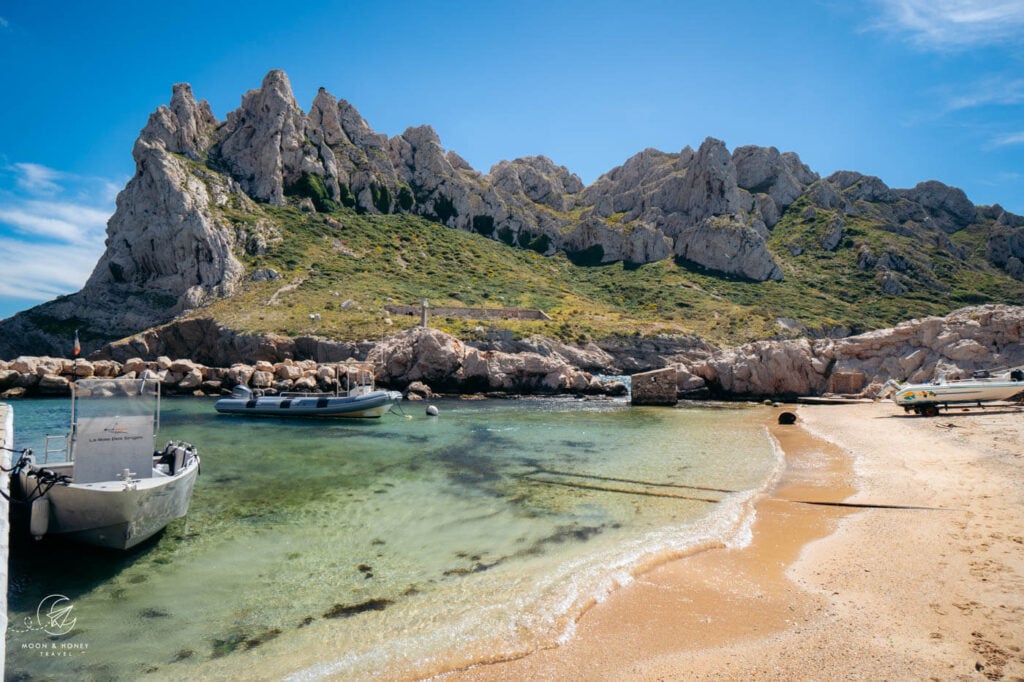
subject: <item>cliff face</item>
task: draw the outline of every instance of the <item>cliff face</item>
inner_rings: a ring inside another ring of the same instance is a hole
[[[443,146],[430,126],[413,127],[392,138],[376,133],[352,105],[320,89],[308,113],[301,111],[284,72],[270,71],[259,88],[243,95],[240,107],[219,123],[206,101],[196,101],[188,84],[175,84],[170,103],[155,110],[134,146],[136,173],[117,199],[117,210],[109,222],[105,252],[82,291],[15,316],[0,325],[0,357],[27,352],[65,353],[75,327],[80,330],[84,351],[169,320],[216,297],[232,295],[245,273],[239,257],[261,253],[276,237],[275,225],[253,215],[254,202],[273,205],[298,204],[305,210],[324,212],[345,206],[364,213],[409,213],[547,255],[563,251],[580,265],[623,261],[640,264],[672,257],[706,270],[755,281],[782,280],[785,260],[812,248],[830,251],[853,237],[863,220],[963,259],[968,254],[951,236],[969,227],[985,226],[984,258],[1013,277],[1024,281],[1024,219],[994,207],[974,207],[960,190],[929,181],[909,190],[891,190],[878,179],[844,171],[822,179],[794,154],[752,145],[729,151],[723,142],[708,138],[697,148],[668,153],[647,149],[585,187],[577,176],[543,156],[499,162],[484,175]],[[928,278],[926,257],[873,247],[861,243],[857,267],[876,274],[880,292],[898,295]],[[777,238],[779,222],[806,227],[799,237]]]

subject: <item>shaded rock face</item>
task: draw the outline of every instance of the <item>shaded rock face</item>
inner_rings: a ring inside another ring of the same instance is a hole
[[[888,379],[928,382],[938,375],[969,377],[974,370],[1024,366],[1024,307],[991,305],[960,309],[947,316],[911,320],[892,328],[839,339],[764,341],[720,351],[703,360],[683,365],[686,372],[700,377],[713,394],[731,397],[786,397],[844,393],[872,397]]]

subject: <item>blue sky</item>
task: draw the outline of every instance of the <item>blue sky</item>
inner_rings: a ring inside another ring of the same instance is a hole
[[[963,189],[975,204],[997,204],[1024,215],[1024,0],[806,0],[798,2],[639,0],[633,2],[522,0],[513,3],[408,1],[275,3],[253,0],[242,5],[181,0],[170,5],[133,2],[0,2],[0,64],[6,101],[0,109],[0,251],[5,255],[0,287],[0,318],[81,287],[102,251],[106,220],[115,208],[115,196],[134,172],[131,146],[152,111],[169,101],[172,83],[187,81],[221,121],[271,68],[286,70],[301,108],[307,111],[319,87],[351,102],[377,131],[393,136],[414,125],[432,124],[446,149],[454,150],[483,173],[501,159],[543,154],[590,182],[647,146],[674,152],[713,135],[731,148],[752,143],[795,152],[821,176],[847,169],[878,176],[891,187],[908,187],[932,178]]]

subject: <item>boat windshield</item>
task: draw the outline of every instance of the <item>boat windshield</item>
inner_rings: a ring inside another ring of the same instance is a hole
[[[77,381],[73,388],[72,453],[76,463],[75,482],[86,482],[111,480],[125,468],[142,476],[148,476],[158,424],[160,385],[158,381],[150,379],[93,379]]]

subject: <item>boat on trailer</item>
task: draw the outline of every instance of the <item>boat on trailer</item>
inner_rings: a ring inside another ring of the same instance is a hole
[[[970,379],[948,379],[943,375],[932,383],[900,384],[894,380],[889,380],[884,386],[878,397],[883,398],[891,395],[893,401],[907,412],[912,412],[926,416],[936,416],[939,412],[940,407],[948,409],[952,405],[960,406],[972,404],[983,408],[985,403],[1010,400],[1024,391],[1024,368],[1015,368],[994,374],[986,370],[976,371]]]
[[[185,442],[168,443],[161,452],[154,449],[159,424],[160,382],[154,379],[136,379],[82,379],[72,385],[70,432],[56,436],[47,436],[39,459],[28,451],[17,462],[12,473],[12,498],[25,513],[30,534],[37,539],[50,536],[126,551],[160,532],[172,521],[187,514],[201,462],[195,447]]]
[[[275,395],[267,395],[243,385],[236,386],[229,397],[218,399],[214,406],[218,413],[225,414],[280,417],[342,418],[380,418],[402,400],[402,393],[374,388],[372,365],[364,363],[346,363],[338,366],[334,393],[285,392]],[[343,394],[338,386],[343,380],[347,386],[347,390]]]

